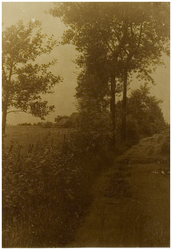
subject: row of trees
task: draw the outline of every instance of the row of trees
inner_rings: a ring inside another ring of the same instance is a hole
[[[169,27],[169,3],[152,3],[148,2],[136,3],[129,3],[111,2],[105,3],[78,2],[67,3],[63,2],[49,11],[53,16],[61,18],[68,28],[63,35],[63,43],[73,43],[80,54],[76,61],[81,70],[78,76],[78,83],[76,95],[78,99],[80,113],[89,114],[94,113],[110,113],[113,130],[113,141],[115,142],[116,133],[118,122],[117,116],[120,112],[121,122],[121,138],[125,142],[127,133],[127,116],[130,113],[129,102],[127,106],[127,91],[131,78],[134,74],[139,78],[154,84],[154,81],[151,75],[157,65],[161,64],[161,57],[163,53],[169,54],[169,38],[170,34]],[[42,33],[40,23],[36,21],[30,23],[26,26],[21,22],[6,29],[2,34],[2,79],[3,95],[2,102],[3,116],[2,123],[3,133],[5,133],[5,129],[7,113],[16,111],[8,108],[15,107],[19,111],[28,112],[43,119],[54,107],[48,105],[47,101],[42,101],[41,96],[42,93],[52,93],[54,85],[60,81],[60,77],[53,75],[49,69],[56,61],[53,61],[47,64],[39,64],[35,61],[40,55],[50,53],[57,44],[53,37],[48,38],[45,34]],[[123,93],[122,101],[116,106],[116,95]]]
[[[127,116],[127,88],[131,77],[135,72],[137,77],[146,81],[155,84],[151,74],[155,69],[156,65],[161,64],[161,59],[162,53],[169,54],[169,10],[170,12],[169,3],[117,3],[113,2],[109,3],[86,3],[79,2],[75,3],[63,3],[52,9],[50,12],[53,16],[61,18],[64,23],[68,26],[68,30],[64,33],[63,40],[64,43],[73,43],[78,51],[81,53],[77,60],[77,64],[82,68],[81,72],[78,77],[77,98],[78,98],[81,112],[87,110],[89,114],[93,109],[97,112],[101,112],[110,108],[112,124],[113,124],[113,139],[115,143],[116,125],[116,94],[123,92],[122,111],[121,138],[125,142],[127,128],[126,124]]]
[[[70,128],[76,128],[77,126],[77,122],[78,114],[79,113],[75,112],[73,113],[69,116],[63,115],[58,115],[58,116],[54,118],[54,122],[49,121],[43,122],[33,123],[33,126],[39,126],[45,128],[59,127]],[[27,122],[23,122],[25,123],[19,123],[18,126],[32,126],[32,124]]]

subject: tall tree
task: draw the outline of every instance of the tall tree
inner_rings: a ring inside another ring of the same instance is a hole
[[[166,43],[169,39],[169,3],[109,3],[63,3],[50,11],[52,15],[61,17],[64,22],[69,28],[64,35],[64,42],[68,42],[72,41],[78,51],[82,52],[81,63],[82,61],[81,67],[86,68],[89,75],[91,67],[98,75],[101,71],[106,75],[110,86],[110,100],[111,114],[115,138],[115,96],[117,89],[117,81],[121,81],[123,85],[123,115],[122,136],[125,141],[126,134],[126,112],[127,88],[128,76],[134,72],[137,72],[138,77],[145,78],[152,81],[151,74],[150,65],[160,63],[160,58],[163,52],[166,48]]]
[[[7,28],[2,33],[2,110],[3,114],[2,119],[2,130],[4,134],[5,132],[7,114],[11,112],[22,111],[30,113],[43,119],[54,107],[48,105],[47,101],[43,101],[40,94],[51,93],[53,86],[60,81],[60,77],[53,74],[49,71],[49,67],[55,63],[55,61],[50,62],[47,64],[39,64],[34,61],[41,55],[50,53],[57,43],[52,37],[48,38],[47,35],[42,33],[40,24],[38,21],[30,22],[24,27],[22,20],[16,24]],[[10,107],[14,107],[18,110],[9,110]]]
[[[128,8],[124,10],[124,27],[126,39],[125,47],[122,50],[122,64],[123,72],[122,76],[123,86],[123,109],[122,128],[121,126],[122,134],[122,139],[125,140],[126,138],[126,126],[127,102],[127,89],[128,75],[133,73],[133,71],[137,71],[139,76],[147,81],[154,83],[154,81],[151,75],[156,66],[161,63],[160,59],[163,53],[169,54],[169,16],[169,12],[170,8],[168,3],[160,4],[156,3],[142,4],[137,5],[137,13],[134,3],[128,3]]]
[[[78,62],[83,62],[79,65],[87,70],[87,77],[90,73],[91,70],[94,73],[91,75],[98,75],[99,80],[103,74],[107,76],[105,82],[110,86],[110,106],[112,117],[113,128],[115,133],[115,105],[116,81],[116,76],[118,73],[116,59],[120,50],[120,45],[114,47],[113,42],[111,28],[109,22],[109,20],[104,13],[104,9],[101,3],[70,3],[64,4],[50,12],[55,16],[62,16],[64,21],[70,28],[64,35],[64,42],[69,42],[72,40],[75,45],[77,50],[83,54]],[[104,84],[105,88],[107,88],[107,84]],[[112,60],[114,56],[115,60]]]

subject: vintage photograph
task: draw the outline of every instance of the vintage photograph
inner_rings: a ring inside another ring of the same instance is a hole
[[[113,2],[72,2],[68,2],[2,2],[2,203],[2,248],[28,248],[123,247],[170,247],[170,2]]]

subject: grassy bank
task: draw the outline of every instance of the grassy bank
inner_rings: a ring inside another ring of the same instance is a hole
[[[91,187],[95,179],[103,168],[108,165],[108,159],[105,152],[101,154],[92,152],[76,146],[76,141],[65,140],[59,141],[59,145],[51,145],[43,138],[41,144],[31,152],[24,155],[21,154],[20,148],[3,145],[2,194],[3,201],[2,204],[3,231],[2,233],[3,247],[63,247],[73,239],[76,229],[82,221],[83,216],[87,211],[92,200]]]

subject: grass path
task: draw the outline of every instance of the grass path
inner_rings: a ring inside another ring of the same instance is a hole
[[[144,164],[136,165],[137,164],[131,166],[127,172],[124,165],[119,178],[119,171],[114,169],[110,169],[99,177],[92,190],[94,198],[94,202],[93,202],[89,212],[85,219],[83,225],[79,228],[74,241],[67,247],[165,247],[169,246],[169,220],[170,211],[169,196],[169,184],[170,180],[168,174],[162,174],[159,167],[162,167],[152,164]],[[117,184],[116,179],[118,180],[118,189],[113,183]],[[116,167],[122,167],[119,163]]]
[[[66,247],[170,247],[170,176],[168,170],[170,164],[157,162],[150,163],[123,163],[117,162],[110,168],[99,176],[92,188],[92,192],[94,200],[86,217],[83,223],[76,233],[75,240]]]

